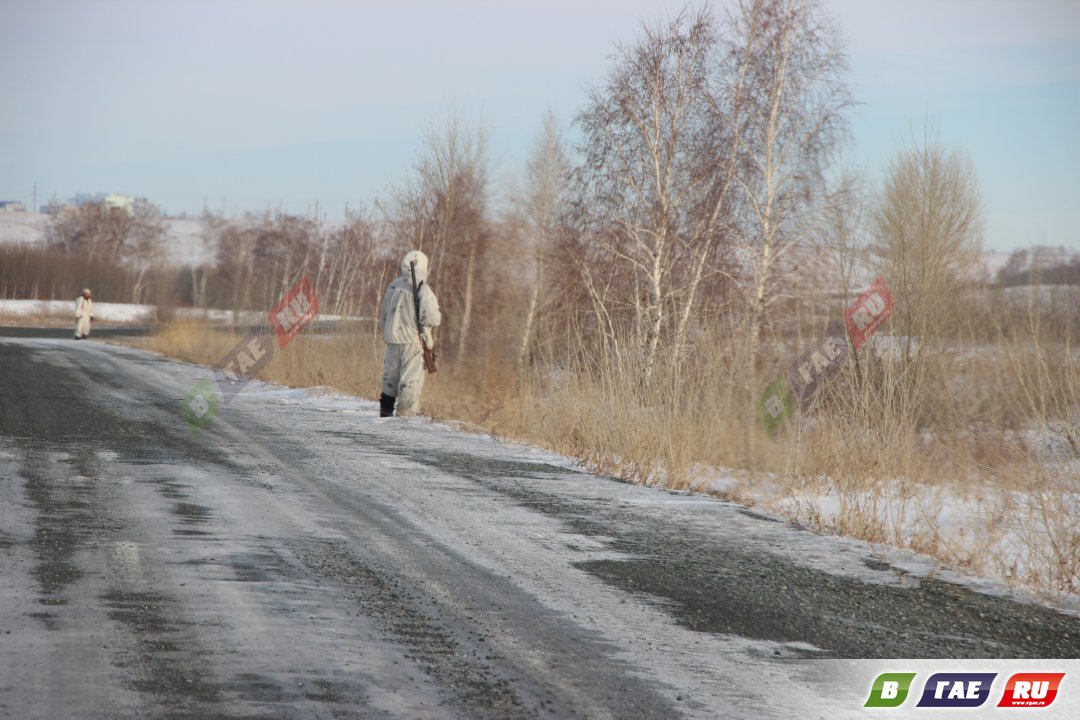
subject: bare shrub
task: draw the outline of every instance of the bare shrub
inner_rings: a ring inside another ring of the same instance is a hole
[[[47,300],[51,299],[74,300],[84,286],[93,288],[97,300],[107,302],[128,302],[135,295],[140,281],[140,270],[116,264],[103,257],[91,259],[61,250],[51,250],[31,245],[0,245],[0,298]]]
[[[954,337],[958,330],[956,313],[950,312],[962,291],[978,283],[977,268],[982,267],[982,232],[981,199],[976,175],[969,159],[957,150],[947,152],[929,133],[921,144],[900,151],[888,167],[881,199],[874,212],[874,242],[871,247],[880,273],[888,279],[897,305],[892,325],[903,338],[903,360],[910,364],[920,353],[935,349],[933,343]]]

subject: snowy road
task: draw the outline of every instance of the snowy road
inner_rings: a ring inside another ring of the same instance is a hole
[[[379,419],[373,403],[252,384],[200,433],[192,435],[179,413],[179,399],[210,371],[134,350],[87,341],[0,338],[0,718],[592,718],[855,717],[863,696],[822,670],[816,658],[1080,658],[1080,619],[980,593],[876,561],[863,544],[810,534],[722,502],[658,491],[583,474],[562,458],[417,420]]]

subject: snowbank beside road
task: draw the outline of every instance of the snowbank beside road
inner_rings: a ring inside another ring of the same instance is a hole
[[[43,316],[69,316],[74,322],[75,300],[70,301],[62,300],[0,300],[0,316],[26,317]],[[156,307],[149,305],[94,302],[94,317],[97,322],[116,323],[150,323],[156,315]]]
[[[38,317],[68,319],[74,319],[75,300],[27,300],[8,299],[0,301],[0,318],[34,318]],[[158,322],[158,314],[156,306],[143,304],[107,303],[94,301],[94,313],[96,322],[128,324],[154,324]],[[231,323],[235,321],[244,325],[267,323],[267,312],[243,311],[236,316],[229,310],[202,308],[175,308],[172,312],[177,319],[218,323]],[[317,320],[327,322],[360,319],[337,315],[319,314]]]

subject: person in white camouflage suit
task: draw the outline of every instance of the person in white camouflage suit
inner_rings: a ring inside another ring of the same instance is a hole
[[[91,290],[86,287],[76,301],[76,324],[74,336],[75,340],[85,339],[89,336],[93,317],[93,306],[91,296]]]
[[[436,296],[426,281],[428,274],[428,258],[422,251],[414,250],[405,255],[401,264],[402,275],[390,282],[384,295],[379,320],[387,347],[385,352],[380,401],[380,417],[394,416],[395,408],[398,416],[416,415],[419,411],[420,397],[425,377],[423,350],[418,329],[411,264],[415,262],[415,271],[420,301],[420,323],[423,328],[424,340],[429,348],[434,348],[434,339],[430,330],[440,324],[441,316]]]

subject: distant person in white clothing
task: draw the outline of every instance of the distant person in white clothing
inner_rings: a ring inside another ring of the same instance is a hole
[[[91,323],[94,319],[91,292],[90,288],[85,288],[76,302],[76,325],[74,338],[77,340],[88,338],[91,330]]]

